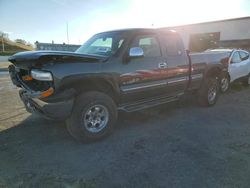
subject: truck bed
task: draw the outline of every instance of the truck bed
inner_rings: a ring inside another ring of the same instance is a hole
[[[230,56],[230,52],[204,52],[200,53],[191,53],[189,54],[191,63],[191,72],[190,76],[191,78],[190,85],[189,89],[191,90],[195,88],[199,88],[203,78],[204,72],[204,70],[209,70],[207,69],[208,67],[207,66],[215,65],[216,64],[220,65],[222,69],[227,69],[228,67],[228,59]]]
[[[190,55],[191,61],[193,65],[205,62],[208,63],[208,62],[211,63],[217,63],[223,61],[225,59],[229,58],[230,54],[230,52],[203,52],[201,53],[190,53]]]

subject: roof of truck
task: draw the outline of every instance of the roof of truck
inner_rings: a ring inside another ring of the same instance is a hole
[[[167,32],[171,34],[176,33],[176,31],[162,28],[124,28],[126,29],[121,29],[113,30],[102,32],[100,33],[113,32],[147,32],[162,31]]]

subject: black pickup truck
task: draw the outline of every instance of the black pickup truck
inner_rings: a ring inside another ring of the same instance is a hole
[[[17,53],[8,59],[12,64],[9,68],[10,77],[15,85],[22,88],[19,90],[20,96],[24,103],[27,111],[41,114],[49,118],[55,119],[66,120],[67,127],[72,136],[79,140],[86,141],[94,140],[102,138],[110,133],[117,119],[117,111],[120,110],[131,112],[166,103],[177,100],[187,91],[194,91],[200,104],[206,106],[211,106],[215,104],[218,96],[219,84],[221,77],[227,70],[228,65],[224,62],[229,54],[220,52],[189,55],[184,48],[183,42],[180,37],[176,32],[163,29],[125,29],[100,33],[95,35],[91,38],[75,52],[66,52],[38,51]]]

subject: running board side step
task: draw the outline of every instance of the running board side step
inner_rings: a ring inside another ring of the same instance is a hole
[[[180,95],[172,97],[163,97],[155,99],[153,99],[146,101],[141,101],[131,104],[123,105],[117,108],[119,109],[117,110],[121,110],[127,112],[132,112],[142,110],[148,108],[157,106],[163,104],[179,100]]]

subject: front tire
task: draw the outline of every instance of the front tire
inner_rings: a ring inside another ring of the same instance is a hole
[[[86,142],[98,140],[103,138],[110,134],[116,121],[117,117],[117,109],[115,104],[113,100],[107,95],[100,92],[93,91],[82,94],[76,98],[75,105],[73,109],[72,113],[70,117],[66,122],[67,128],[69,132],[73,137],[79,141]]]
[[[213,77],[210,77],[205,79],[198,93],[198,101],[201,106],[212,106],[217,102],[219,91],[219,83],[217,78]]]

